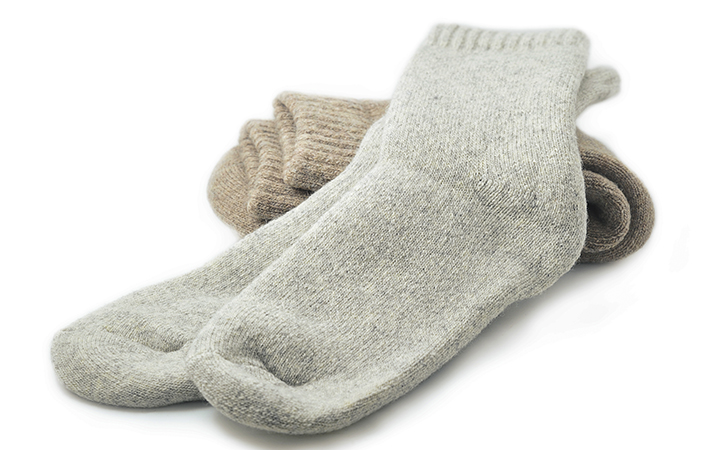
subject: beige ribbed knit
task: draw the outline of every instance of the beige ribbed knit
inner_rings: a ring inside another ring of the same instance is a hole
[[[354,100],[314,96],[295,93],[283,93],[274,100],[274,121],[248,121],[242,130],[239,145],[231,149],[216,166],[209,183],[208,196],[215,213],[226,223],[243,235],[250,233],[271,219],[279,217],[302,202],[305,198],[341,173],[353,158],[367,130],[385,111],[389,101]]]
[[[310,192],[290,187],[283,182],[283,148],[279,142],[279,136],[274,121],[262,120],[253,120],[246,123],[241,132],[238,146],[233,148],[222,160],[212,176],[209,192],[209,199],[219,215],[232,217],[231,223],[242,231],[253,230],[267,221],[279,217],[305,200]],[[234,211],[241,211],[236,215]]]
[[[255,178],[255,174],[258,164],[257,150],[247,131],[250,122],[248,122],[241,131],[238,145],[227,152],[222,158],[214,170],[209,182],[208,198],[216,214],[225,222],[244,235],[268,222],[248,213],[248,200]]]
[[[353,158],[368,128],[385,113],[390,101],[356,100],[314,96],[296,93],[282,93],[274,102],[274,113],[280,141],[283,147],[285,166],[283,177],[286,184],[295,188],[315,191],[340,174]]]

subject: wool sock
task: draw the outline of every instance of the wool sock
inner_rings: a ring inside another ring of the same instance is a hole
[[[584,183],[575,132],[576,94],[585,70],[588,42],[579,31],[494,32],[456,26],[437,26],[414,56],[399,83],[385,117],[377,164],[287,251],[209,321],[191,345],[186,357],[188,372],[208,401],[231,419],[253,427],[293,434],[328,432],[350,424],[406,393],[455,355],[510,303],[541,293],[574,265],[584,244],[587,216]]]
[[[302,206],[238,243],[235,247],[202,268],[183,276],[131,294],[83,318],[60,332],[53,342],[52,355],[56,371],[63,382],[70,390],[85,398],[102,403],[121,406],[148,407],[160,406],[203,398],[188,378],[180,357],[186,344],[219,308],[285,249],[365,173],[370,169],[376,160],[374,148],[382,135],[379,123],[368,134],[362,150],[344,174]],[[228,161],[214,171],[214,208],[219,214],[219,204],[227,207],[226,215],[236,210],[247,211],[248,195],[237,197],[235,193],[248,193],[259,166],[258,153],[255,142],[261,142],[260,133],[271,133],[272,127],[257,127],[255,121],[247,124],[242,131],[239,146],[223,158]],[[609,215],[602,212],[614,209],[607,200],[599,200],[594,218],[588,224],[603,222]],[[246,227],[266,224],[248,214],[235,214],[236,224]],[[588,83],[588,75],[582,82],[581,94]],[[232,197],[231,201],[220,198],[222,192]],[[598,229],[613,228],[611,221]],[[614,174],[624,173],[616,164]],[[240,198],[241,208],[236,207],[235,198]],[[231,271],[241,272],[232,278]]]
[[[300,167],[301,184],[315,191],[345,168],[354,155],[366,131],[376,118],[382,116],[389,102],[381,101],[341,99],[293,93],[283,93],[275,101],[275,126],[260,127],[261,131],[270,135],[273,143],[278,135],[279,149],[273,146],[274,154],[280,153],[287,166]],[[589,217],[586,242],[579,262],[604,263],[625,257],[641,248],[650,235],[653,224],[653,206],[647,191],[636,175],[599,141],[578,131],[579,152],[583,161],[589,161],[589,169],[583,169]],[[219,218],[241,235],[245,235],[298,205],[311,191],[297,189],[280,179],[279,172],[285,174],[287,170],[278,167],[279,158],[275,156],[271,159],[270,172],[253,170],[248,173],[244,161],[257,153],[250,134],[242,130],[242,138],[239,145],[228,152],[216,166],[209,183],[209,202]],[[614,96],[619,90],[620,80],[615,70],[606,67],[587,70],[579,88],[577,107],[577,115],[591,105]],[[254,205],[271,205],[271,218],[259,217],[248,208],[249,202]],[[630,209],[638,212],[632,221]],[[261,189],[261,184],[268,184],[271,189]],[[607,178],[605,174],[614,174],[614,179]],[[617,251],[612,250],[616,245],[621,249]],[[260,184],[257,179],[267,180]]]
[[[136,292],[88,316],[59,333],[53,344],[53,358],[58,375],[72,391],[88,399],[114,405],[148,407],[201,399],[200,395],[186,376],[183,366],[177,359],[184,344],[193,337],[210,315],[266,265],[301,234],[301,227],[307,227],[368,168],[371,146],[367,145],[363,152],[363,161],[356,160],[351,167],[351,171],[331,188],[327,188],[309,204],[255,236],[241,243],[203,268],[173,280]],[[352,131],[348,134],[334,133],[326,135],[334,147],[346,149],[351,158],[357,141],[362,139],[361,123],[372,120],[372,114],[387,102],[340,100],[317,101],[298,94],[283,94],[276,101],[276,117],[282,105],[289,105],[297,123],[284,123],[278,136],[286,136],[294,129],[303,155],[324,141],[324,136],[311,137],[311,133],[322,129],[318,119]],[[229,205],[224,214],[239,210],[219,196],[221,192],[229,193],[248,192],[255,182],[260,162],[257,148],[271,147],[255,143],[268,142],[275,148],[275,137],[261,138],[272,133],[272,127],[254,123],[246,125],[242,131],[239,146],[225,157],[230,163],[219,165],[213,177],[222,181],[212,181],[214,209],[221,215],[220,204]],[[604,91],[604,74],[612,78],[606,70],[596,77],[602,68],[586,72],[578,98],[586,98],[582,93],[598,90],[591,81],[600,78],[600,91]],[[363,117],[356,120],[348,119],[342,123],[330,112],[333,107]],[[252,231],[265,222],[250,215],[242,215],[250,221],[242,225]],[[229,272],[239,267],[243,273],[231,283],[225,281]],[[176,314],[177,308],[185,313],[179,320],[166,318]],[[166,301],[170,296],[182,291],[172,302]],[[248,196],[243,196],[243,206],[247,211]],[[323,117],[310,111],[320,110],[322,105]],[[149,348],[145,344],[153,341],[159,343]],[[182,284],[195,288],[177,289]],[[212,297],[212,301],[202,302],[203,297]],[[177,354],[160,354],[177,349]],[[206,290],[196,289],[196,285],[206,286]],[[254,257],[263,248],[262,257]],[[136,330],[145,325],[149,330]],[[373,134],[380,135],[377,126]]]
[[[67,388],[81,397],[104,404],[134,407],[155,407],[203,399],[186,372],[183,359],[188,344],[215,313],[279,256],[372,167],[376,158],[377,140],[369,139],[372,133],[380,133],[381,124],[377,122],[366,137],[367,141],[348,168],[332,182],[294,209],[240,240],[231,248],[204,266],[187,274],[130,294],[80,319],[57,333],[52,341],[51,356],[56,373]],[[253,171],[259,164],[254,160],[246,163]]]

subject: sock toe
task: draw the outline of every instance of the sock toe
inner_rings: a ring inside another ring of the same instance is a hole
[[[58,332],[52,341],[51,356],[56,373],[68,389],[81,397],[107,405],[146,408],[199,400],[203,398],[188,377],[183,360],[186,351],[185,344],[192,340],[224,301],[220,298],[196,295],[181,288],[152,287],[129,295],[92,313]]]
[[[339,427],[329,426],[326,417],[330,416],[325,404],[320,402],[316,391],[311,389],[309,385],[293,386],[278,378],[264,366],[257,364],[255,360],[246,360],[242,362],[232,361],[215,352],[210,351],[192,355],[186,363],[195,383],[202,388],[208,401],[222,413],[232,419],[245,425],[266,430],[292,434],[320,433]]]
[[[325,393],[334,374],[326,370],[334,355],[330,347],[330,330],[321,330],[315,327],[305,327],[300,318],[257,303],[243,302],[234,306],[230,314],[223,310],[215,321],[219,322],[227,316],[239,314],[242,318],[238,327],[215,327],[200,335],[189,347],[186,357],[186,367],[191,378],[211,404],[224,414],[236,421],[257,428],[291,434],[307,434],[327,432],[348,425],[350,416],[339,412],[344,406],[344,391],[326,399]]]
[[[72,327],[58,332],[53,340],[51,351],[53,364],[60,379],[69,390],[82,397],[99,403],[116,406],[148,408],[204,399],[189,379],[184,368],[183,357],[185,350],[182,346],[174,351],[161,351],[123,336],[103,330],[98,327]]]

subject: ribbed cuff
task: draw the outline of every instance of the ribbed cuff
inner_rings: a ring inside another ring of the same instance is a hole
[[[252,185],[248,194],[247,209],[249,214],[258,219],[269,220],[279,217],[298,205],[308,197],[309,193],[305,191],[293,188],[285,184],[282,177],[283,173],[283,152],[276,127],[276,123],[272,120],[252,120],[245,125],[243,139],[250,140],[258,157],[258,165],[254,175],[249,173],[252,178]]]
[[[296,188],[315,191],[334,178],[350,163],[369,127],[384,114],[389,102],[381,101],[342,99],[291,93],[282,93],[274,102],[276,125],[283,150],[285,164],[283,178],[287,184]]]
[[[247,205],[252,184],[253,184],[258,163],[258,156],[252,141],[246,138],[248,134],[243,128],[239,144],[224,155],[215,168],[209,181],[208,190],[209,203],[216,214],[221,220],[243,236],[263,225],[266,221],[255,217],[248,213]]]
[[[534,31],[505,31],[487,30],[452,24],[443,24],[434,26],[422,46],[444,47],[462,51],[526,50],[554,46],[565,46],[588,47],[589,41],[585,34],[575,29],[561,29]]]

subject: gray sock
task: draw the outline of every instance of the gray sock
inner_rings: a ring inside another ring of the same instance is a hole
[[[141,407],[155,407],[204,398],[189,379],[183,364],[184,347],[219,308],[239,292],[299,237],[373,166],[377,159],[375,153],[382,127],[379,122],[372,127],[351,164],[337,179],[324,187],[297,208],[241,240],[232,248],[202,268],[185,275],[133,293],[77,321],[58,333],[52,344],[52,357],[56,372],[68,389],[85,398],[110,405]],[[615,94],[618,89],[618,76],[611,68],[596,68],[586,72],[579,91],[579,109]]]
[[[584,244],[587,217],[584,184],[575,133],[576,94],[584,73],[588,43],[583,33],[572,30],[515,33],[486,31],[454,26],[437,26],[413,58],[399,84],[386,115],[377,164],[272,265],[212,318],[190,347],[186,360],[190,375],[208,401],[233,420],[253,427],[295,434],[328,432],[351,424],[410,390],[450,359],[510,303],[543,292],[575,263]]]

